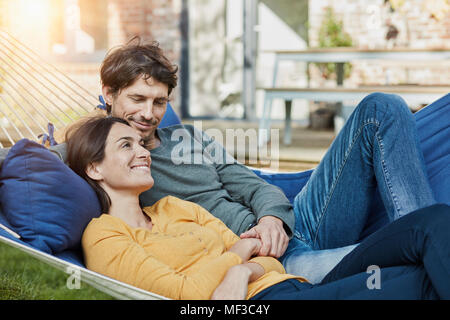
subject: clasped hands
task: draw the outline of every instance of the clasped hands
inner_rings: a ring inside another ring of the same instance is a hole
[[[289,239],[283,227],[283,222],[278,218],[271,216],[266,216],[261,218],[256,226],[241,235],[241,240],[237,241],[228,251],[233,252],[240,256],[243,262],[242,264],[236,265],[230,268],[222,281],[211,296],[212,300],[238,300],[245,299],[248,287],[248,283],[254,281],[264,274],[264,270],[262,266],[256,263],[247,261],[254,256],[271,256],[277,258],[281,256],[285,251],[287,247]]]
[[[283,225],[283,221],[273,216],[264,216],[259,220],[257,225],[249,230],[241,234],[241,239],[255,238],[261,240],[261,246],[259,252],[256,254],[259,256],[269,256],[277,258],[281,257],[284,253],[288,245],[289,239],[284,229]]]

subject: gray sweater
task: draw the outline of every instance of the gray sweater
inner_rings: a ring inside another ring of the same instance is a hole
[[[277,187],[269,184],[260,178],[244,165],[240,164],[228,154],[222,146],[202,132],[189,125],[176,125],[171,127],[157,130],[157,134],[161,141],[161,145],[154,149],[150,150],[152,159],[151,170],[155,182],[154,187],[140,195],[141,206],[151,205],[165,196],[170,195],[199,204],[225,223],[232,231],[238,235],[245,231],[260,218],[267,215],[277,216],[284,221],[287,233],[291,238],[294,225],[294,216],[292,206],[281,190]]]

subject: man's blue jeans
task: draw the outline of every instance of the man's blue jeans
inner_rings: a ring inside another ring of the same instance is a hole
[[[363,238],[385,225],[412,211],[435,204],[434,198],[427,178],[424,161],[417,137],[415,122],[413,115],[402,98],[392,94],[374,93],[363,99],[352,114],[318,166],[314,171],[306,185],[296,197],[293,204],[296,220],[294,234],[285,253],[280,259],[288,273],[304,276],[312,283],[319,283],[329,271],[335,267],[343,257],[353,250]]]

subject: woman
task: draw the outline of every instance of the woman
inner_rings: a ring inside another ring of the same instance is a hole
[[[447,209],[437,210],[432,214],[413,213],[398,220],[370,236],[329,273],[325,280],[319,285],[311,285],[303,278],[286,273],[278,260],[270,257],[254,257],[262,245],[258,238],[241,239],[229,230],[224,224],[198,205],[169,196],[150,207],[141,208],[139,204],[139,194],[153,186],[150,167],[150,154],[143,146],[143,142],[139,134],[122,119],[109,117],[90,119],[67,135],[68,159],[70,167],[93,187],[99,197],[104,214],[90,222],[83,235],[82,244],[87,268],[155,293],[174,299],[317,299],[372,298],[377,297],[387,299],[450,298],[449,255],[449,236],[446,230],[450,222],[450,215]],[[366,270],[371,264],[381,267],[380,277],[381,289],[370,290]]]

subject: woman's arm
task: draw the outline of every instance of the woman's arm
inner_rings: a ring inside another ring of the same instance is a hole
[[[176,270],[148,252],[142,247],[129,235],[117,228],[103,227],[96,228],[91,222],[84,234],[82,242],[86,265],[90,269],[113,278],[172,299],[209,299],[214,291],[221,282],[231,267],[242,263],[242,259],[236,254],[232,252],[225,252],[197,268],[195,272],[187,273],[182,270]]]
[[[253,238],[250,238],[246,239],[242,239],[236,242],[235,243],[232,247],[228,249],[228,252],[232,252],[238,254],[236,255],[240,256],[243,262],[247,262],[250,258],[256,255],[259,251],[261,247],[261,242],[259,239]]]
[[[215,217],[202,207],[193,203],[189,202],[190,205],[197,210],[196,219],[197,223],[201,225],[209,228],[220,234],[228,251],[233,252],[240,256],[243,262],[254,262],[262,266],[266,273],[272,271],[276,271],[280,273],[286,273],[280,262],[274,258],[270,257],[263,257],[261,256],[255,257],[260,251],[262,243],[259,238],[251,238],[241,239],[236,235],[220,220]]]
[[[211,297],[212,300],[242,300],[246,298],[247,294],[248,287],[248,283],[252,282],[256,280],[264,274],[264,268],[256,263],[249,262],[231,267],[226,274],[223,280],[219,285],[214,292]]]

